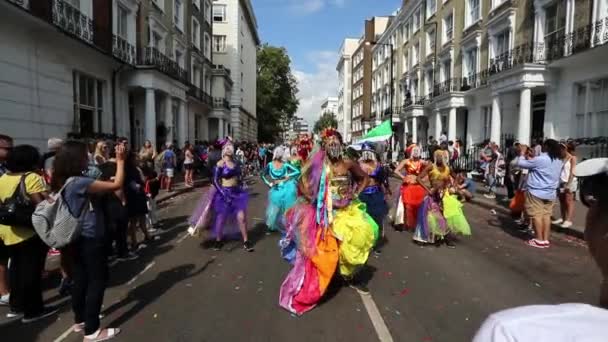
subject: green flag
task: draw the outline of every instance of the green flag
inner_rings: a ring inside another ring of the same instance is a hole
[[[367,133],[358,143],[367,142],[373,142],[386,141],[390,139],[393,133],[390,120],[387,120]]]

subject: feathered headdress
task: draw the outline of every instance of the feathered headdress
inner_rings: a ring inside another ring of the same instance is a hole
[[[337,137],[342,143],[342,137],[338,130],[332,127],[328,127],[328,128],[323,129],[320,136],[321,136],[321,140],[324,142],[331,137]]]

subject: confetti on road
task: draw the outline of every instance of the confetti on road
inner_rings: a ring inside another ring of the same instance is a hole
[[[238,291],[239,289],[240,291],[240,287],[239,286],[235,286],[235,288],[234,289]]]
[[[534,283],[535,286],[540,288],[542,286],[538,283]]]
[[[395,309],[395,314],[399,316],[401,315],[400,311],[396,310]]]
[[[155,313],[153,317],[156,319],[158,316],[159,315]]]
[[[405,289],[401,290],[399,294],[401,295],[399,296],[405,296],[409,294],[410,293],[410,289],[408,288],[403,288]]]

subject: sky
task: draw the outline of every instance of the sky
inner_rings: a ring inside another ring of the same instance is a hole
[[[336,69],[339,49],[345,37],[359,38],[363,32],[364,19],[374,16],[390,15],[398,9],[402,0],[251,0],[257,18],[259,34],[262,42],[285,47],[292,61],[292,71],[298,81],[300,105],[296,115],[303,117],[311,126],[319,115],[321,102],[329,96],[336,96],[338,81]]]

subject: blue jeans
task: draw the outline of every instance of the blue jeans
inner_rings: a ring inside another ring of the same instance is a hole
[[[487,178],[487,185],[488,183],[490,193],[495,194],[496,192],[496,186],[497,180],[495,176],[490,174],[488,174],[486,178]]]

